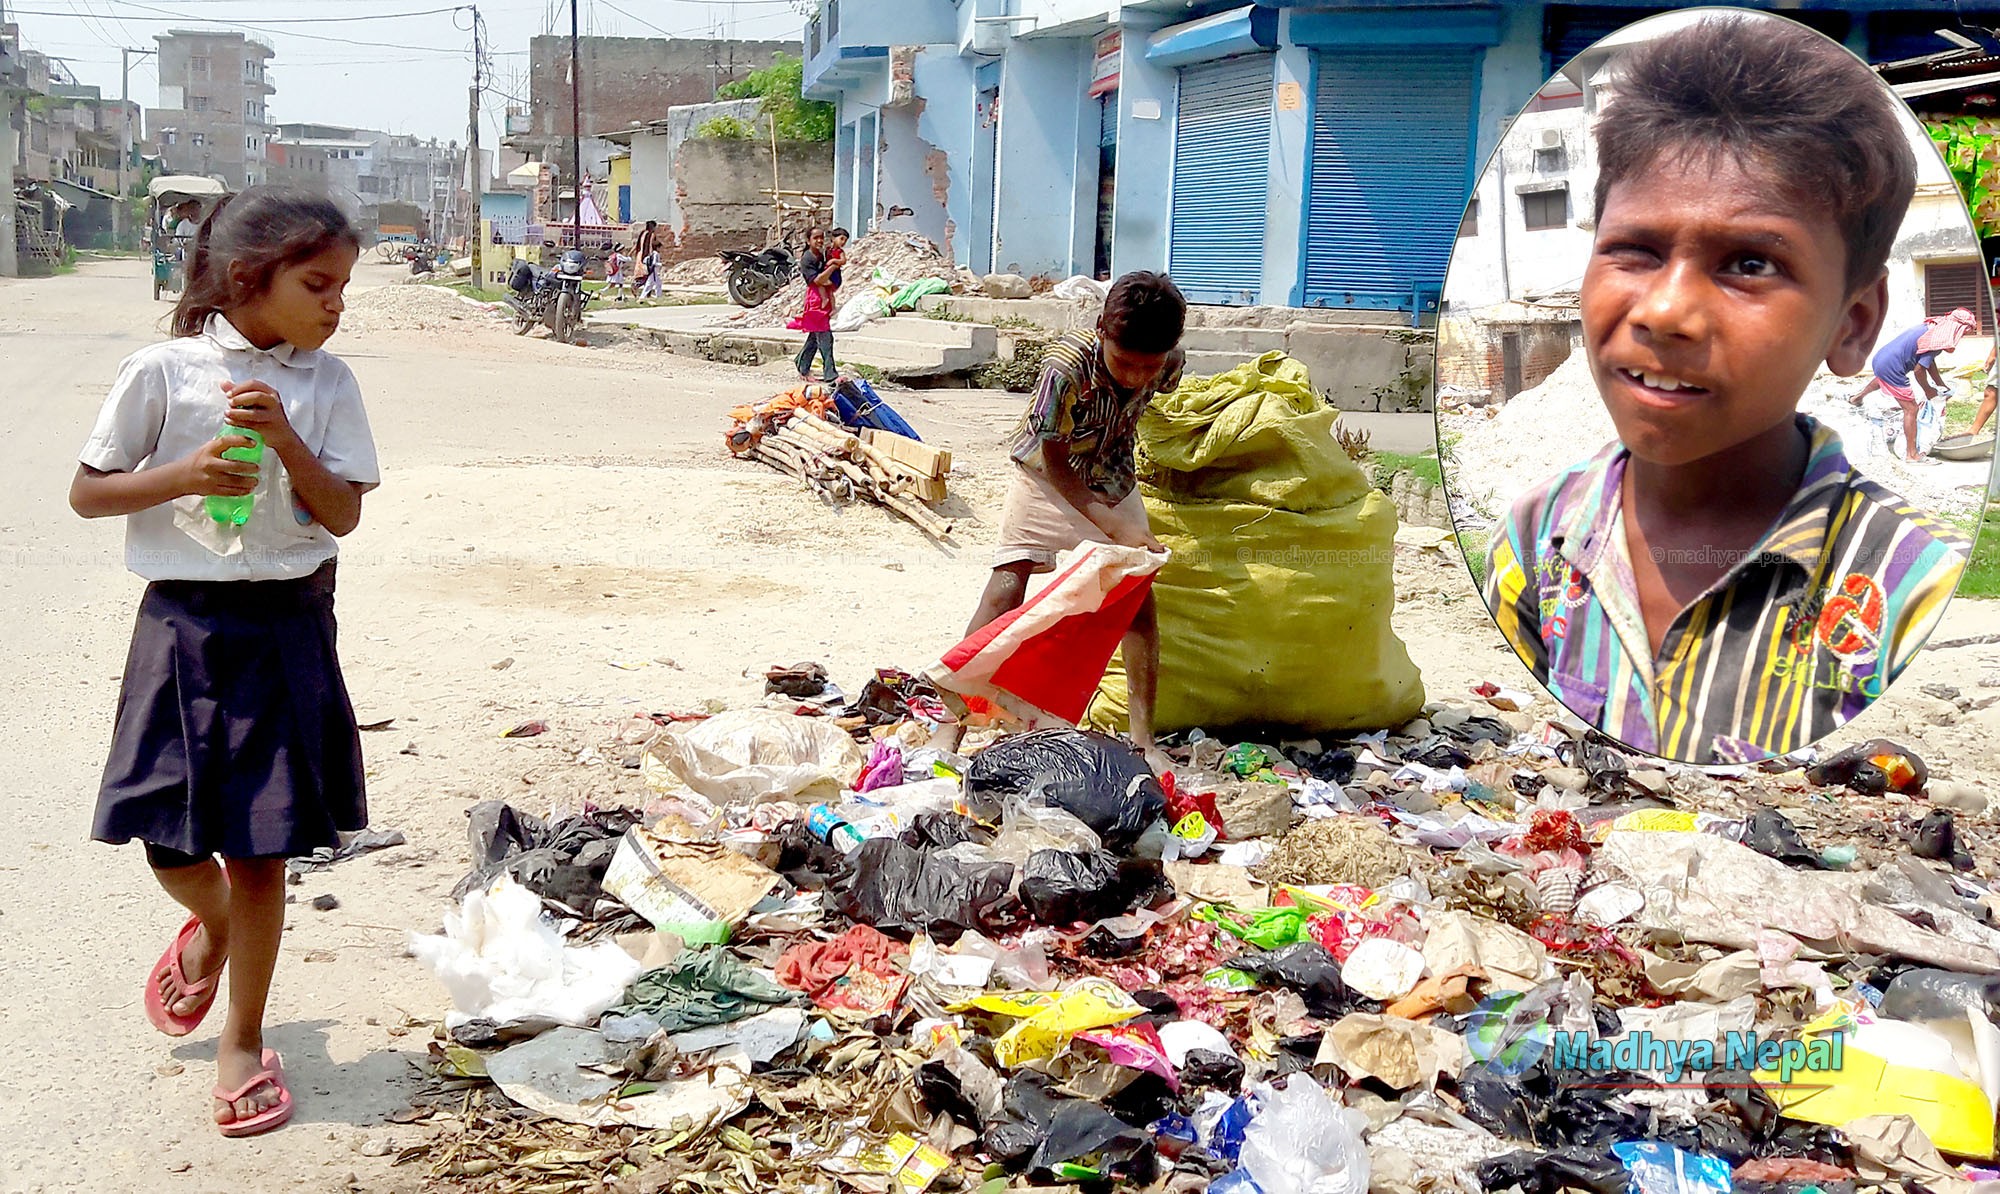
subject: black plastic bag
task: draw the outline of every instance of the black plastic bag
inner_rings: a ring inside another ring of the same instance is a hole
[[[602,881],[621,837],[643,819],[636,810],[618,808],[597,810],[549,824],[500,801],[484,801],[468,810],[468,832],[474,869],[453,889],[456,900],[506,874],[537,895],[579,916],[589,918],[602,894]]]
[[[1023,865],[1018,897],[1029,916],[1040,923],[1059,926],[1094,922],[1126,914],[1173,898],[1174,890],[1159,861],[1124,859],[1102,850],[1084,853],[1055,849],[1033,851]]]
[[[1107,849],[1124,853],[1166,809],[1165,793],[1141,754],[1131,746],[1102,734],[1065,729],[1039,731],[1002,740],[973,757],[964,779],[963,794],[984,819],[997,820],[1007,797],[1015,796],[1066,809],[1096,831]]]
[[[1820,857],[1804,840],[1796,826],[1777,809],[1759,808],[1748,818],[1742,843],[1759,853],[1787,864],[1812,869],[1825,869]]]
[[[804,818],[798,818],[782,824],[772,837],[778,856],[772,867],[798,891],[822,891],[835,881],[844,867],[845,855],[841,850],[812,832]]]
[[[1518,1186],[1524,1194],[1559,1194],[1566,1190],[1584,1190],[1599,1194],[1626,1194],[1629,1187],[1629,1173],[1615,1156],[1590,1150],[1564,1150],[1545,1153],[1521,1150],[1490,1158],[1478,1163],[1475,1173],[1482,1186],[1489,1191],[1509,1189]]]
[[[1008,922],[1008,890],[1013,878],[1014,866],[1004,862],[968,862],[947,858],[940,852],[913,848],[895,839],[879,838],[865,842],[845,860],[841,876],[829,890],[830,906],[853,921],[907,938],[923,931],[946,945],[955,942],[968,929],[1003,925]]]
[[[1246,1074],[1245,1064],[1238,1058],[1228,1054],[1199,1049],[1188,1050],[1178,1075],[1185,1088],[1212,1088],[1231,1096],[1239,1093]]]
[[[1916,829],[1911,843],[1913,854],[1919,858],[1946,862],[1960,870],[1971,870],[1976,864],[1971,855],[1961,849],[1958,842],[1954,817],[1948,809],[1933,809],[1924,816]]]
[[[1344,785],[1352,781],[1357,765],[1356,756],[1349,750],[1337,749],[1315,756],[1299,750],[1292,755],[1292,762],[1315,779],[1325,782]]]
[[[929,812],[919,814],[912,819],[910,826],[898,836],[905,845],[920,849],[946,849],[965,842],[985,843],[991,840],[971,818],[952,812]]]
[[[1782,1118],[1772,1098],[1756,1083],[1750,1071],[1740,1070],[1715,1070],[1708,1073],[1706,1092],[1712,1100],[1720,1100],[1745,1130],[1752,1143],[1755,1157],[1804,1157],[1852,1170],[1854,1162],[1853,1150],[1836,1128]]]
[[[1316,942],[1300,942],[1275,951],[1247,953],[1228,960],[1228,968],[1248,974],[1263,984],[1288,988],[1301,996],[1309,1013],[1320,1019],[1333,1019],[1373,1003],[1346,988],[1340,977],[1340,963],[1325,947]]]
[[[1809,782],[1818,785],[1844,786],[1862,795],[1879,796],[1889,789],[1888,776],[1872,760],[1880,755],[1901,756],[1908,761],[1914,773],[1914,779],[1902,787],[1907,791],[1919,791],[1927,784],[1928,770],[1923,760],[1911,750],[1884,739],[1873,739],[1841,751],[1808,770],[1806,776]]]
[[[1093,1159],[1103,1178],[1118,1177],[1136,1183],[1151,1182],[1155,1171],[1154,1147],[1150,1132],[1126,1122],[1099,1105],[1075,1098],[1058,1101],[1043,1128],[1043,1138],[1029,1165],[1032,1171],[1047,1171],[1059,1164]]]

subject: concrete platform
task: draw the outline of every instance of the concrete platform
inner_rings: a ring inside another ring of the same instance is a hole
[[[835,334],[836,359],[841,362],[868,365],[893,378],[922,378],[962,373],[992,362],[999,348],[999,333],[989,325],[941,320],[915,314],[906,314],[870,323],[859,331]],[[730,363],[757,365],[796,357],[803,345],[803,335],[785,328],[733,327],[720,320],[713,306],[593,311],[590,322],[603,326],[625,326],[645,330],[657,345],[672,351]]]

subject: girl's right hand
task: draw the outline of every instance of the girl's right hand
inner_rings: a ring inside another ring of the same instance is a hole
[[[193,454],[182,461],[183,487],[187,495],[233,497],[250,495],[256,488],[259,466],[250,462],[224,458],[222,454],[226,450],[255,447],[255,442],[244,436],[228,436],[211,439]]]

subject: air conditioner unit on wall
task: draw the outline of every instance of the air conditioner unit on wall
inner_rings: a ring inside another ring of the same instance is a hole
[[[1556,128],[1541,128],[1532,131],[1529,138],[1531,147],[1537,151],[1551,151],[1563,149],[1563,139],[1561,130]]]

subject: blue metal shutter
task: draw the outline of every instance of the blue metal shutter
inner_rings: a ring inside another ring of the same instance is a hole
[[[1260,54],[1190,67],[1181,72],[1172,177],[1169,272],[1191,302],[1253,305],[1262,286],[1274,57]]]
[[[1305,305],[1356,308],[1434,310],[1468,195],[1477,56],[1474,51],[1402,50],[1319,54],[1305,276]]]

